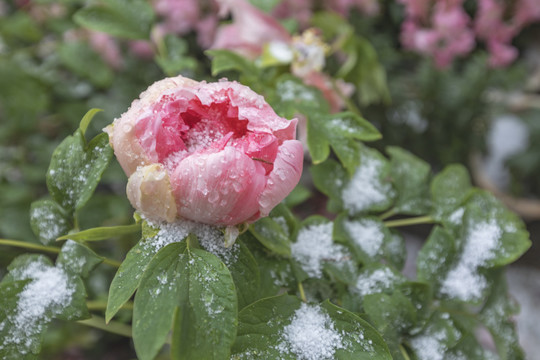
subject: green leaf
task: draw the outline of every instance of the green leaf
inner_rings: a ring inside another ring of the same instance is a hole
[[[254,257],[247,246],[241,241],[241,240],[237,240],[235,245],[239,248],[236,260],[227,266],[235,283],[238,302],[238,308],[241,309],[258,299],[258,290],[260,287],[260,273],[258,265]]]
[[[59,57],[64,66],[74,73],[88,80],[94,85],[101,88],[109,87],[115,75],[102,58],[87,44],[83,42],[66,42],[59,45],[58,52]]]
[[[226,71],[235,70],[241,73],[247,72],[253,74],[257,73],[257,70],[253,63],[247,59],[229,50],[217,49],[209,50],[205,52],[208,56],[212,57],[212,75],[215,76],[221,73]]]
[[[93,269],[103,261],[103,257],[99,256],[92,250],[86,246],[78,243],[74,241],[68,240],[62,247],[61,251],[57,259],[57,265],[59,265],[67,271],[80,276],[86,278]]]
[[[269,216],[282,227],[285,233],[290,236],[294,236],[298,230],[299,224],[298,220],[295,216],[287,206],[287,205],[282,202],[275,207],[271,212]]]
[[[486,302],[480,313],[480,319],[490,331],[492,335],[501,360],[512,360],[525,359],[525,356],[520,346],[515,322],[513,320],[513,316],[518,312],[518,306],[509,295],[506,282],[503,271],[499,271],[495,276],[494,285]]]
[[[68,232],[72,227],[71,220],[59,204],[52,200],[39,200],[31,203],[30,216],[30,221],[33,232],[36,234],[42,243],[46,245],[54,242],[57,237]]]
[[[73,212],[81,208],[89,199],[93,193],[112,157],[113,153],[111,147],[109,146],[107,134],[103,133],[97,136],[87,144],[81,131],[77,130],[72,136],[68,136],[56,149],[53,154],[46,178],[49,191],[55,201],[59,203],[66,211]]]
[[[390,165],[384,156],[377,151],[368,147],[361,145],[360,154],[360,164],[356,169],[352,177],[347,183],[343,185],[343,191],[339,195],[343,203],[344,207],[351,215],[371,211],[382,211],[388,208],[393,202],[395,192],[389,180]]]
[[[276,81],[274,97],[270,97],[268,101],[279,115],[287,118],[291,118],[300,113],[304,115],[309,119],[313,116],[324,114],[329,112],[329,106],[327,102],[319,89],[304,84],[303,81],[289,74],[286,74],[279,77]]]
[[[103,111],[102,109],[94,108],[92,109],[91,109],[85,114],[80,123],[79,128],[82,132],[84,136],[89,125],[97,113]]]
[[[154,19],[154,13],[150,4],[143,0],[109,0],[99,4],[86,7],[76,12],[74,16],[74,21],[81,26],[94,30],[105,32],[114,36],[132,39],[149,39],[150,29]]]
[[[451,233],[447,230],[437,225],[433,229],[426,242],[419,252],[417,259],[417,276],[419,280],[429,282],[433,287],[436,292],[438,292],[441,282],[450,269],[456,256],[456,248],[455,241]]]
[[[187,248],[185,243],[175,243],[167,246],[158,252],[146,270],[135,298],[133,339],[137,353],[142,360],[152,359],[163,345],[172,326],[173,330],[171,352],[173,359],[229,359],[230,348],[235,338],[237,321],[237,303],[233,280],[225,265],[215,256],[203,250]]]
[[[249,0],[249,2],[258,8],[265,12],[269,13],[281,2],[278,0]]]
[[[359,156],[361,148],[360,144],[356,141],[352,139],[331,139],[331,145],[332,149],[343,166],[347,171],[350,176],[352,176],[357,168],[360,164],[360,156]]]
[[[383,137],[380,133],[373,125],[363,118],[351,112],[341,112],[343,113],[330,114],[323,117],[319,118],[320,124],[325,130],[329,138],[332,138],[337,140],[345,138],[349,138],[364,141],[373,141],[381,139]]]
[[[22,255],[14,260],[8,267],[9,274],[5,276],[0,285],[0,337],[2,341],[0,348],[0,356],[4,359],[30,359],[40,352],[43,336],[53,319],[57,319],[74,321],[89,317],[85,301],[86,294],[83,283],[78,276],[74,276],[57,266],[53,266],[49,259],[41,255]]]
[[[344,168],[335,160],[329,159],[323,163],[310,167],[310,171],[312,175],[313,181],[317,189],[341,205],[343,200],[341,196],[345,182],[348,177]]]
[[[416,319],[416,311],[413,305],[406,296],[399,291],[394,291],[391,296],[383,293],[371,294],[364,297],[363,302],[364,309],[372,324],[383,334],[391,334],[397,337],[399,333],[403,332],[413,325]]]
[[[437,220],[442,221],[448,221],[448,217],[452,218],[452,215],[458,208],[466,198],[472,188],[469,175],[467,169],[461,165],[449,165],[441,172],[434,177],[431,184],[431,195],[433,207],[433,212],[432,216]]]
[[[342,214],[336,218],[334,225],[334,236],[337,241],[341,241],[349,245],[354,251],[356,256],[363,264],[367,264],[380,261],[383,258],[387,257],[387,246],[391,249],[395,246],[402,248],[399,243],[400,238],[395,239],[393,233],[384,225],[382,221],[375,217],[348,218],[347,214]]]
[[[415,352],[417,360],[433,360],[433,355],[436,354],[442,358],[450,352],[448,350],[455,346],[462,337],[462,334],[448,313],[436,312],[430,319],[428,323],[420,333],[410,338],[408,342],[413,351]]]
[[[111,283],[109,293],[106,312],[106,321],[109,322],[120,309],[131,297],[139,286],[141,280],[141,276],[145,271],[152,258],[158,252],[159,248],[149,243],[151,236],[147,237],[143,236],[143,238],[127,253],[126,257],[120,266]],[[143,233],[144,235],[144,226]]]
[[[267,248],[273,252],[283,256],[291,256],[291,251],[290,247],[291,245],[290,240],[281,225],[271,218],[267,217],[259,220],[250,226],[249,230],[253,236]]]
[[[324,132],[324,129],[318,125],[316,120],[315,120],[318,116],[314,115],[307,119],[307,143],[308,147],[312,160],[313,164],[317,165],[321,163],[327,159],[330,153],[329,142],[327,136]]]
[[[429,213],[431,209],[431,202],[429,196],[429,181],[431,173],[430,166],[425,162],[407,151],[397,147],[389,147],[385,150],[390,156],[391,161],[390,174],[397,194],[393,212],[408,215],[423,215]]]
[[[471,233],[478,225],[486,224],[496,232],[498,236],[497,243],[489,249],[490,255],[485,262],[484,267],[495,267],[507,265],[515,261],[529,249],[531,242],[529,235],[523,222],[517,215],[510,211],[491,193],[484,191],[475,191],[467,202],[465,214],[463,219],[465,236]],[[485,232],[477,232],[474,234],[478,237],[470,240],[478,246],[481,246]]]
[[[314,304],[310,305],[301,303],[296,297],[285,295],[261,300],[249,306],[240,312],[239,319],[238,336],[233,348],[233,354],[232,359],[278,359],[291,360],[303,358],[320,358],[324,357],[338,360],[347,359],[370,359],[374,360],[391,359],[388,349],[382,338],[368,323],[351,313],[328,302],[318,305]]]
[[[66,240],[68,239],[76,241],[97,241],[104,240],[125,235],[130,234],[136,233],[141,231],[141,224],[133,224],[131,225],[120,226],[104,227],[99,227],[85,230],[75,233],[68,234],[57,238],[57,240]]]

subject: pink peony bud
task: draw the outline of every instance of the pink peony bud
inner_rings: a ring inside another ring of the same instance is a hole
[[[224,226],[230,226],[253,221],[268,214],[298,183],[302,171],[303,159],[302,144],[295,139],[297,119],[287,120],[276,115],[272,108],[258,95],[248,88],[235,82],[222,81],[215,83],[198,82],[179,76],[158,81],[142,93],[139,100],[135,100],[129,110],[106,129],[118,160],[129,178],[127,190],[129,200],[135,208],[148,218],[172,222],[178,217],[202,223]]]

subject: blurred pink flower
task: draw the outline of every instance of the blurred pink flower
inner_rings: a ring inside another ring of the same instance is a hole
[[[356,9],[360,10],[364,14],[370,16],[374,16],[378,14],[380,9],[379,4],[379,0],[331,0],[325,2],[325,6],[331,10],[335,11],[339,13],[346,18],[352,9]]]
[[[130,51],[140,58],[145,59],[151,59],[154,57],[155,53],[154,48],[152,44],[152,42],[145,40],[134,40],[129,42],[129,47]]]
[[[324,73],[314,71],[303,78],[305,84],[319,89],[324,97],[329,103],[331,112],[339,112],[344,106],[343,97],[348,98],[353,94],[355,89],[353,85],[340,79],[335,80],[335,84],[332,83],[332,78]]]
[[[405,20],[402,26],[401,40],[404,47],[411,50],[433,57],[435,62],[438,67],[443,68],[449,66],[455,57],[466,55],[474,48],[475,42],[475,38],[474,33],[469,26],[470,21],[469,17],[461,5],[462,0],[448,0],[434,3],[429,17],[425,20],[421,20],[411,17]],[[412,0],[405,3],[410,7]],[[420,9],[416,9],[410,13],[415,13]],[[417,16],[423,16],[426,14],[417,14]]]
[[[103,32],[101,32],[90,30],[88,33],[88,39],[91,47],[98,53],[99,53],[103,60],[113,68],[118,69],[122,67],[124,62],[122,56],[119,46],[115,38]]]
[[[288,43],[291,41],[291,37],[285,28],[273,17],[263,12],[244,0],[218,0],[221,16],[231,12],[234,21],[230,24],[218,26],[215,40],[211,48],[218,49],[227,49],[238,53],[250,59],[254,59],[262,53],[264,45],[273,41],[280,41]]]
[[[301,29],[303,29],[309,26],[313,12],[314,0],[282,0],[274,9],[272,13],[276,18],[281,19],[292,18],[297,20]]]
[[[302,170],[303,152],[301,143],[295,139],[297,119],[290,121],[278,116],[262,98],[247,87],[234,82],[222,81],[215,83],[198,82],[179,76],[158,81],[141,94],[140,100],[135,100],[130,109],[106,129],[118,160],[129,178],[127,189],[128,197],[135,208],[150,219],[173,221],[177,216],[202,223],[230,226],[253,221],[268,214],[298,183]]]

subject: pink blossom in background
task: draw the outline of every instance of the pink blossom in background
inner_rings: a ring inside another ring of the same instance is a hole
[[[379,4],[379,0],[332,0],[323,2],[325,6],[329,9],[339,13],[345,17],[347,17],[351,10],[356,9],[360,11],[364,14],[370,16],[374,16],[378,14],[380,9]]]
[[[130,51],[138,57],[142,59],[144,59],[148,60],[153,58],[155,54],[154,48],[153,44],[149,41],[145,40],[134,40],[129,42],[129,47]]]
[[[307,28],[309,25],[313,14],[314,0],[283,0],[273,9],[272,13],[276,18],[281,19],[292,18],[298,21],[300,28],[303,29]]]
[[[115,69],[120,69],[124,64],[122,55],[118,44],[116,39],[109,35],[105,33],[97,31],[89,30],[88,33],[88,38],[90,45],[104,60],[108,64]]]
[[[432,0],[397,0],[405,6],[406,15],[408,19],[421,20],[425,21],[429,18],[430,9],[432,5]]]
[[[220,9],[220,13],[223,17],[228,13],[232,13],[233,23],[219,26],[216,35],[215,40],[211,47],[215,49],[227,49],[238,53],[248,58],[253,59],[262,53],[264,45],[273,41],[289,43],[292,39],[286,29],[273,17],[265,13],[244,0],[219,0]]]
[[[320,90],[322,94],[329,104],[331,112],[337,112],[343,109],[344,105],[343,97],[348,98],[354,94],[355,86],[340,79],[335,80],[335,86],[332,82],[332,78],[328,75],[320,72],[312,72],[303,78],[306,85],[312,86]],[[333,87],[337,87],[337,90]]]
[[[479,0],[478,11],[475,18],[475,29],[477,36],[485,42],[490,55],[489,63],[493,67],[502,67],[506,66],[515,60],[518,55],[517,49],[511,45],[512,39],[519,34],[523,28],[533,22],[540,21],[540,0],[519,0],[511,4],[505,1],[493,0]]]
[[[268,214],[298,183],[302,171],[303,155],[302,145],[295,137],[297,121],[280,118],[263,99],[247,87],[234,82],[222,81],[215,83],[198,82],[179,76],[158,81],[140,95],[140,100],[135,100],[129,110],[106,129],[117,158],[129,178],[127,189],[128,197],[135,208],[150,219],[172,221],[179,217],[207,224],[231,226],[246,222],[252,222]]]
[[[420,3],[412,1],[402,1],[406,6],[412,8],[405,12],[411,16],[403,22],[402,29],[401,39],[403,46],[407,49],[412,50],[433,57],[436,64],[439,68],[444,68],[450,65],[454,58],[465,55],[472,51],[475,45],[475,36],[473,31],[470,26],[470,19],[462,6],[462,0],[434,1],[427,5],[425,1]],[[430,4],[432,8],[425,7]],[[429,10],[429,15],[424,12]]]

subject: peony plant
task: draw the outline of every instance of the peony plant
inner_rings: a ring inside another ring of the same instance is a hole
[[[172,76],[157,81],[139,95],[130,95],[131,107],[121,105],[120,115],[105,111],[109,124],[102,133],[96,109],[89,110],[75,131],[56,147],[45,175],[47,195],[31,204],[30,221],[37,242],[0,238],[0,247],[28,249],[29,253],[1,253],[10,262],[0,280],[0,359],[32,359],[58,356],[58,348],[68,351],[74,342],[95,358],[106,357],[99,349],[115,341],[129,359],[373,359],[377,360],[524,359],[513,320],[518,308],[507,290],[504,267],[519,258],[531,245],[524,223],[489,193],[474,187],[464,166],[454,163],[435,173],[428,163],[402,148],[373,143],[383,136],[363,107],[389,102],[386,73],[372,44],[336,13],[324,12],[310,17],[317,5],[348,16],[351,9],[373,17],[386,7],[376,1],[281,2],[267,12],[296,21],[300,29],[296,34],[260,9],[242,0],[204,1],[113,1],[92,3],[75,13],[75,22],[90,29],[69,33],[61,54],[66,64],[101,90],[113,79],[110,69],[99,74],[94,66],[81,66],[81,42],[87,38],[112,68],[130,67],[132,53],[156,65],[134,68],[150,78],[158,68]],[[471,30],[460,1],[428,7],[420,26],[433,26],[436,37],[413,40],[446,66],[455,55],[463,55],[470,46],[455,41]],[[132,81],[120,91],[101,94],[99,101],[118,102],[114,95],[136,92]],[[218,25],[218,8],[232,13],[232,23]],[[419,250],[412,247],[411,225],[420,233]],[[409,17],[420,2],[403,1]],[[455,23],[468,27],[448,31]],[[413,37],[429,30],[418,27]],[[118,61],[122,44],[126,58]],[[145,87],[157,79],[145,79]],[[28,4],[29,12],[40,5]]]

